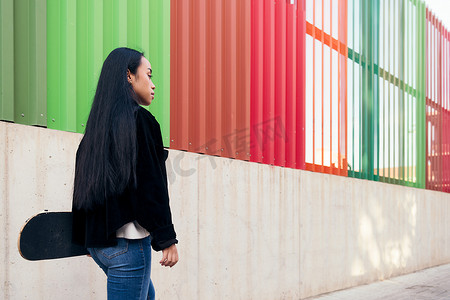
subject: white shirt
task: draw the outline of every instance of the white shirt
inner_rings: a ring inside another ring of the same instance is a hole
[[[146,229],[139,225],[137,221],[133,221],[126,224],[120,228],[116,231],[116,236],[117,238],[136,239],[141,239],[146,237],[150,235],[150,234]]]

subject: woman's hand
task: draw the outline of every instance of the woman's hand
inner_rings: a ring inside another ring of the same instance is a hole
[[[177,249],[175,244],[172,244],[171,246],[163,250],[162,251],[163,256],[161,262],[160,260],[160,264],[163,266],[167,266],[172,267],[179,261]]]

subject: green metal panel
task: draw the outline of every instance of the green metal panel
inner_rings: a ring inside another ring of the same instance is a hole
[[[72,131],[76,131],[74,118],[76,111],[76,96],[75,88],[77,83],[75,79],[77,59],[73,51],[75,36],[73,17],[76,11],[73,4],[76,2],[66,1],[59,1],[49,0],[47,3],[47,33],[48,37],[47,44],[47,71],[47,82],[48,100],[47,104],[48,122],[48,127],[51,128]]]
[[[426,178],[426,174],[425,170],[426,164],[426,112],[425,108],[426,106],[425,102],[426,80],[426,50],[426,40],[425,36],[426,28],[426,8],[424,3],[418,0],[414,0],[416,8],[417,20],[417,36],[416,40],[418,52],[418,59],[416,76],[417,80],[417,107],[416,111],[417,125],[416,124],[417,132],[417,140],[416,144],[417,152],[417,160],[416,177],[417,187],[425,188]]]
[[[373,118],[370,124],[370,129],[374,135],[373,140],[374,142],[371,148],[373,151],[373,164],[374,180],[379,180],[380,156],[380,126],[379,122],[380,118],[380,107],[379,80],[380,72],[379,67],[380,63],[379,60],[380,20],[380,5],[379,0],[371,1],[370,11],[372,11],[372,27],[370,32],[372,36],[371,40],[372,44],[371,48],[372,54],[371,60],[372,62],[372,68],[370,73],[371,79],[373,82],[372,88],[373,110]]]
[[[418,187],[425,187],[425,44],[425,6],[420,0],[378,0],[374,1],[362,0],[352,0],[352,7],[355,8],[355,1],[359,2],[359,53],[350,48],[348,57],[359,65],[359,75],[353,71],[349,82],[352,86],[352,90],[347,101],[352,104],[351,119],[349,119],[353,137],[359,137],[358,141],[349,141],[352,149],[351,167],[348,173],[350,177],[362,178]],[[360,84],[359,94],[354,92],[354,84]],[[355,29],[351,29],[353,34],[355,40]],[[352,47],[356,47],[354,39]]]
[[[40,0],[30,1],[26,0],[1,0],[0,5],[0,31],[1,35],[0,39],[1,47],[0,54],[1,58],[0,65],[1,89],[0,102],[0,119],[30,125],[46,126],[46,32],[45,28],[46,14],[46,0]]]
[[[373,159],[371,143],[374,134],[370,131],[370,125],[372,122],[372,109],[373,97],[371,92],[372,82],[369,69],[369,65],[371,64],[371,46],[370,42],[371,38],[371,34],[370,29],[372,25],[371,19],[372,15],[369,9],[369,5],[368,1],[362,0],[360,4],[360,14],[362,18],[360,38],[362,42],[361,52],[362,64],[361,95],[361,107],[362,111],[361,126],[361,154],[360,158],[361,162],[361,172],[362,178],[373,179]]]
[[[361,1],[360,6],[360,13],[362,18],[360,39],[362,44],[361,51],[362,64],[361,93],[361,108],[362,112],[361,125],[361,154],[360,158],[361,162],[361,177],[372,180],[378,179],[374,176],[377,141],[378,136],[375,125],[377,121],[377,111],[378,95],[377,90],[378,84],[378,80],[374,80],[375,66],[377,62],[378,33],[378,1]]]
[[[166,0],[150,1],[149,29],[150,33],[150,48],[147,56],[151,62],[154,76],[153,81],[156,87],[155,92],[155,98],[150,106],[150,109],[161,125],[163,141],[165,146],[169,148],[170,140],[170,1]]]
[[[405,77],[405,72],[404,68],[405,62],[405,13],[404,9],[405,5],[405,1],[410,1],[408,0],[398,0],[398,50],[398,72],[399,86],[397,90],[398,96],[398,107],[397,116],[399,125],[398,132],[398,139],[399,143],[398,148],[398,179],[402,185],[405,181],[404,171],[405,165],[405,161],[404,157],[405,151],[405,112],[404,108],[405,102],[405,91],[404,87]]]
[[[351,124],[349,124],[349,128],[351,125],[352,135],[351,133],[352,139],[350,142],[352,151],[351,163],[351,167],[348,172],[350,172],[353,174],[348,174],[348,176],[355,176],[355,125],[354,127],[355,121],[355,97],[356,99],[355,90],[355,65],[353,62],[352,66],[351,91],[348,95],[353,98],[351,100],[347,99],[348,103],[350,100],[352,104],[352,109],[351,113],[352,117],[351,120]],[[352,44],[355,48],[355,30],[356,26],[355,19],[355,15],[354,11],[352,11],[352,39]],[[349,48],[348,54],[349,58],[353,59],[353,61],[356,61],[356,56],[353,50]],[[355,9],[355,0],[351,0],[352,2],[352,10]],[[350,118],[347,119],[350,120]]]
[[[406,0],[408,1],[404,1],[404,18],[404,33],[406,41],[406,47],[405,51],[403,73],[404,71],[404,79],[405,113],[405,132],[404,130],[405,138],[405,152],[404,179],[406,185],[410,185],[408,183],[412,181],[412,179],[409,166],[411,165],[410,160],[413,150],[410,144],[411,143],[410,134],[409,134],[411,127],[411,116],[410,110],[412,102],[412,96],[409,92],[408,87],[412,87],[412,81],[410,80],[412,72],[411,71],[411,47],[408,45],[412,45],[411,38],[411,17],[413,16],[411,8],[412,4],[410,0]]]
[[[25,124],[46,126],[46,60],[46,32],[45,28],[46,14],[46,0],[40,0],[30,1],[26,0],[15,0],[14,5],[14,95],[15,107],[14,116],[15,122]]]
[[[0,3],[0,120],[14,121],[14,78],[13,74],[14,70],[14,66],[13,62],[14,56],[14,46],[13,42],[14,38],[13,13],[13,0],[2,0]]]
[[[160,123],[163,134],[164,144],[169,146],[170,77],[170,1],[162,0],[149,1],[145,0],[126,1],[116,0],[109,1],[71,0],[48,0],[47,7],[47,29],[48,105],[48,128],[77,132],[83,133],[94,95],[99,74],[104,60],[111,51],[118,47],[129,47],[143,52],[150,62],[155,76],[153,81],[157,87],[156,96],[151,105],[151,110]]]

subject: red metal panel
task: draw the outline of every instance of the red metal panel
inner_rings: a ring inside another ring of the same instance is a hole
[[[296,103],[297,93],[297,58],[297,50],[296,52],[297,44],[297,25],[296,21],[297,15],[297,11],[295,5],[288,5],[286,13],[287,26],[286,27],[286,103],[286,122],[285,145],[285,167],[296,168],[296,132],[297,110],[297,105],[301,104]],[[302,118],[298,118],[300,121]]]
[[[438,178],[440,177],[437,172],[437,167],[439,157],[437,154],[436,134],[438,129],[438,120],[439,108],[436,102],[436,62],[436,44],[435,21],[434,17],[429,10],[428,13],[428,30],[430,47],[429,56],[429,67],[428,78],[429,82],[428,87],[429,87],[427,103],[427,124],[428,128],[427,133],[428,134],[427,161],[428,166],[427,171],[427,189],[439,190],[438,185]]]
[[[437,145],[438,153],[437,151],[438,156],[438,160],[441,161],[437,164],[438,184],[438,189],[442,191],[442,130],[443,118],[442,97],[442,51],[441,47],[442,41],[442,23],[435,18],[435,22],[437,29],[436,35],[437,37],[436,41],[437,59],[437,102],[439,110],[438,116],[437,133]]]
[[[446,50],[447,34],[442,24],[428,9],[426,13],[427,55],[427,72],[426,77],[427,81],[426,102],[427,145],[426,150],[426,188],[441,191],[449,191],[448,184],[447,165],[449,160],[446,148],[448,134],[444,130],[449,124],[447,123],[448,109],[446,108],[447,98],[446,82],[448,74],[448,70],[446,66],[446,60],[448,56],[448,50]]]
[[[285,0],[275,2],[275,54],[274,52],[275,60],[275,73],[274,71],[275,78],[274,82],[275,86],[275,96],[274,101],[275,107],[275,111],[273,124],[274,128],[281,128],[285,129],[286,125],[286,64],[287,56],[286,58],[287,38],[287,4]],[[273,164],[280,166],[285,166],[286,164],[285,156],[286,142],[286,130],[279,130],[281,131],[274,135],[274,160]]]
[[[192,0],[180,1],[172,0],[171,12],[171,148],[279,165],[304,169],[305,48],[305,22],[304,1],[278,0],[230,0],[224,1]]]
[[[190,0],[182,1],[172,0],[171,15],[171,148],[249,160],[250,136],[249,128],[250,116],[250,2],[235,0],[224,1],[218,0]]]
[[[305,20],[304,7],[304,0],[299,1],[277,0],[253,0],[251,15],[252,28],[251,49],[251,113],[250,126],[252,146],[251,151],[251,161],[260,162],[296,168],[304,168],[304,68],[305,64],[304,59]]]
[[[263,98],[258,100],[263,102],[263,122],[260,127],[263,130],[259,133],[262,137],[262,162],[268,164],[274,164],[274,145],[272,141],[273,136],[269,133],[275,129],[274,122],[274,99],[275,88],[274,84],[275,74],[275,1],[271,0],[263,0],[264,9],[263,28],[264,32],[263,47],[264,48],[263,57]]]
[[[430,167],[430,163],[428,158],[429,148],[430,147],[429,142],[429,112],[430,114],[429,102],[430,96],[429,98],[430,90],[429,88],[430,84],[429,76],[430,74],[430,65],[429,61],[431,50],[430,52],[431,41],[429,33],[430,28],[429,19],[429,11],[430,10],[426,9],[425,35],[426,43],[426,57],[425,62],[426,60],[426,89],[425,93],[426,97],[426,133],[425,131],[427,145],[426,146],[426,188],[429,188],[428,183],[429,179]]]
[[[263,102],[261,101],[263,97],[263,81],[264,77],[263,68],[263,62],[264,22],[264,10],[263,1],[259,0],[252,0],[251,17],[251,80],[250,85],[251,85],[250,128],[251,137],[250,160],[256,162],[262,162],[262,149],[263,137],[259,134],[258,125],[262,123],[263,117]]]
[[[443,155],[442,154],[443,160],[443,192],[450,192],[450,130],[447,129],[450,128],[450,67],[449,63],[450,53],[450,47],[449,32],[444,28],[443,41],[443,45],[442,49],[444,61],[443,64],[443,70],[444,80],[443,78],[444,87],[443,91],[444,95],[443,122],[442,129],[442,139],[443,143],[442,147]]]

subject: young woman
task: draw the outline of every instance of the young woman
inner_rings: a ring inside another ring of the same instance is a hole
[[[73,203],[73,238],[74,242],[85,246],[94,260],[103,270],[107,276],[107,287],[108,299],[154,299],[155,293],[150,277],[151,259],[151,246],[156,251],[162,250],[161,265],[172,267],[177,263],[178,259],[176,234],[171,220],[165,163],[169,152],[163,148],[160,127],[154,116],[139,105],[149,106],[154,98],[155,86],[151,80],[152,72],[150,63],[140,52],[126,48],[119,48],[112,51],[106,59],[102,68],[84,136],[79,146],[76,157]]]

